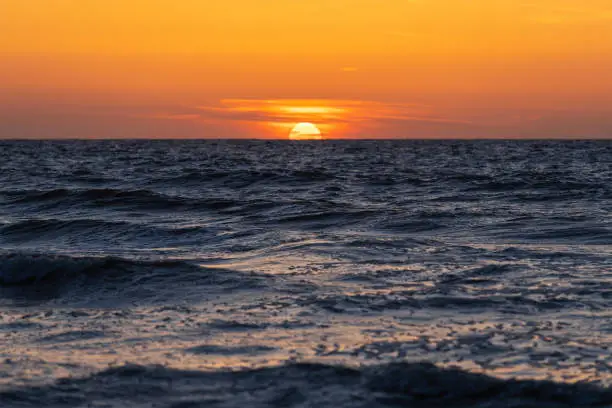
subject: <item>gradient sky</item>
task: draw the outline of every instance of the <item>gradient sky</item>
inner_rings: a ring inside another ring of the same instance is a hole
[[[286,138],[293,123],[315,122],[328,137],[395,138],[612,138],[612,1],[601,0],[191,0],[0,0],[0,138],[207,138],[230,137]]]

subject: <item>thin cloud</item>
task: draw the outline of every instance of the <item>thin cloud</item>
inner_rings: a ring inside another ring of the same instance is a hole
[[[371,134],[374,129],[409,128],[419,127],[430,128],[463,128],[475,126],[471,121],[439,114],[433,106],[424,104],[411,103],[387,103],[374,101],[323,99],[224,99],[213,105],[198,106],[177,110],[170,110],[149,115],[149,117],[157,120],[190,122],[230,129],[242,128],[241,133],[250,128],[252,133],[265,131],[261,127],[267,128],[270,136],[282,137],[298,122],[313,122],[325,133],[336,137],[351,137],[355,135]],[[259,133],[263,136],[267,133]]]
[[[310,121],[320,123],[338,123],[355,124],[360,122],[409,121],[455,123],[470,123],[464,120],[437,115],[432,106],[420,104],[394,104],[371,101],[341,100],[311,99],[227,99],[220,101],[219,106],[199,106],[202,119],[217,119],[252,122],[291,122]]]

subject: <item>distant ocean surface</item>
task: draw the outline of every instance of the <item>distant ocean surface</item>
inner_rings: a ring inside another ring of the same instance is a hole
[[[612,406],[612,260],[612,141],[0,141],[0,406],[191,407],[383,407],[394,406],[497,407],[549,407]]]

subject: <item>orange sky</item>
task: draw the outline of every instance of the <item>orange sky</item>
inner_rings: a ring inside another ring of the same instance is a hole
[[[237,0],[0,0],[0,138],[121,137],[286,137],[292,124],[306,121],[318,124],[327,137],[397,138],[486,137],[583,137],[612,138],[612,2],[605,0]]]

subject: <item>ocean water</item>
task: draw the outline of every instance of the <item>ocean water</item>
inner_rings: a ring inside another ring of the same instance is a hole
[[[384,407],[388,406],[503,407],[612,406],[612,141],[327,141],[319,142],[239,141],[0,141],[0,406],[191,407],[262,407],[285,406]]]

